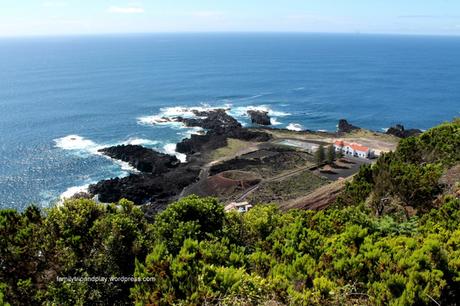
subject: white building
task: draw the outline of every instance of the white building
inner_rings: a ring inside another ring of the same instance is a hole
[[[369,147],[365,146],[355,143],[349,143],[342,140],[339,140],[335,141],[334,146],[336,152],[341,152],[346,156],[350,156],[362,158],[370,158],[374,157],[374,153]]]
[[[224,207],[226,212],[230,211],[235,210],[241,213],[243,213],[249,211],[253,206],[246,201],[244,202],[233,202]]]

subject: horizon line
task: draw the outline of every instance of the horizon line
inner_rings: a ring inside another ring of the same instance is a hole
[[[151,31],[145,32],[107,32],[85,33],[40,34],[0,35],[0,39],[29,38],[45,38],[86,37],[109,36],[125,36],[148,35],[163,35],[167,34],[171,35],[175,34],[179,35],[190,34],[299,34],[322,35],[358,35],[393,36],[432,37],[446,37],[459,38],[460,34],[451,34],[417,33],[405,33],[383,32],[362,32],[358,31],[352,32],[325,32],[303,31]]]

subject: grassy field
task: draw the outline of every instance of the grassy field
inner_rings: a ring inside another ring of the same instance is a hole
[[[299,132],[295,131],[286,130],[268,129],[260,129],[260,131],[265,132],[270,134],[276,139],[281,139],[285,138],[298,139],[302,140],[307,138],[310,139],[316,139],[321,140],[324,136],[321,135],[321,134],[304,131]]]
[[[241,156],[237,159],[230,160],[222,163],[212,168],[214,174],[228,170],[239,170],[256,173],[265,178],[270,178],[283,173],[284,172],[297,169],[303,167],[309,167],[314,165],[314,157],[309,154],[308,153],[294,150],[285,151],[285,152],[272,151],[264,149],[266,150],[260,150],[247,154]]]
[[[378,133],[371,131],[363,129],[359,130],[357,130],[350,133],[344,135],[342,138],[362,138],[371,139],[379,141],[383,141],[396,144],[398,143],[400,139],[395,136],[382,133]]]
[[[317,176],[310,171],[304,171],[304,172],[279,180],[267,181],[262,183],[256,192],[248,196],[247,200],[251,203],[257,204],[258,203],[278,203],[301,197],[322,186],[330,182],[330,181]]]
[[[228,141],[227,139],[228,144],[226,147],[220,148],[214,151],[211,156],[211,160],[215,161],[218,160],[222,160],[235,157],[235,156],[239,155],[245,150],[252,147],[255,147],[255,143],[251,142],[248,142],[236,139],[229,138]]]

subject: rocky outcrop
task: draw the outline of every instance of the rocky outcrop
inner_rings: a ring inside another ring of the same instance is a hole
[[[176,145],[176,151],[184,154],[190,155],[201,152],[207,152],[223,147],[227,145],[227,137],[224,135],[219,135],[208,133],[204,135],[193,135],[189,138],[184,139]]]
[[[100,152],[112,158],[127,162],[132,166],[142,172],[141,174],[132,174],[127,177],[104,180],[89,186],[88,190],[91,196],[97,196],[99,201],[106,203],[116,202],[123,198],[130,200],[137,204],[151,204],[158,208],[164,208],[166,204],[176,199],[181,192],[183,188],[191,184],[197,180],[201,168],[196,163],[182,164],[176,157],[154,151],[154,150],[135,145],[121,145],[102,149],[101,148]]]
[[[104,180],[89,186],[89,193],[93,196],[97,196],[99,201],[110,203],[125,198],[137,204],[148,204],[149,209],[153,207],[155,211],[164,209],[166,205],[177,199],[185,187],[195,183],[198,179],[204,159],[198,155],[192,156],[196,153],[208,153],[227,144],[227,138],[235,138],[243,140],[266,141],[271,138],[268,133],[253,131],[243,128],[241,124],[223,110],[214,110],[207,112],[195,112],[196,118],[186,118],[178,117],[170,120],[182,122],[189,127],[201,127],[207,130],[205,135],[192,135],[190,139],[185,139],[177,144],[176,151],[188,154],[188,163],[182,165],[176,157],[163,154],[141,146],[129,145],[118,146],[102,149],[102,153],[113,158],[127,162],[143,173],[140,174],[132,174],[127,177]]]
[[[213,131],[218,134],[222,134],[228,132],[229,130],[242,128],[241,124],[235,119],[226,113],[225,109],[215,109],[217,110],[205,111],[194,111],[195,115],[202,118],[188,118],[178,117],[174,118],[176,121],[184,123],[187,127],[199,127],[203,128],[207,130]]]
[[[133,174],[127,177],[110,179],[101,181],[96,184],[89,186],[89,192],[93,195],[97,195],[100,202],[108,203],[115,202],[123,198],[130,200],[139,205],[149,203],[159,206],[165,207],[168,203],[174,201],[184,188],[197,180],[200,171],[200,167],[195,167],[188,165],[182,165],[161,175],[153,174]]]
[[[213,131],[209,131],[204,135],[192,135],[189,139],[184,139],[176,145],[176,152],[183,153],[189,155],[197,153],[205,153],[223,147],[227,146],[227,139],[230,138],[238,139],[246,141],[262,142],[270,140],[271,136],[267,133],[263,132],[252,131],[247,129],[242,128],[238,128],[233,130],[229,130],[222,134],[217,133]]]
[[[386,134],[393,135],[400,138],[406,138],[414,136],[416,136],[422,133],[422,131],[418,129],[410,129],[406,130],[403,125],[399,124],[389,128],[386,132]]]
[[[102,149],[98,151],[112,158],[126,162],[141,172],[159,174],[169,171],[170,169],[178,166],[181,162],[174,156],[165,154],[137,145],[120,145]]]
[[[205,153],[227,145],[227,138],[233,138],[248,141],[267,141],[271,138],[269,133],[253,131],[243,128],[241,124],[222,109],[221,109],[204,112],[195,112],[195,115],[205,118],[184,118],[178,117],[176,120],[185,124],[190,127],[201,127],[207,130],[206,135],[192,135],[190,139],[185,139],[178,143],[176,149],[178,152],[190,155],[200,152]]]
[[[351,124],[346,120],[344,119],[340,119],[338,125],[338,133],[349,133],[355,130],[359,130],[360,128]]]
[[[267,111],[252,110],[248,110],[247,113],[250,117],[253,124],[264,125],[271,125],[271,121]]]

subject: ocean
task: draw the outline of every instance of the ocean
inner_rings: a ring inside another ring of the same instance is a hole
[[[250,124],[245,114],[248,109],[267,109],[275,127],[335,131],[338,119],[345,118],[355,125],[379,131],[397,123],[410,127],[426,129],[460,115],[460,38],[448,37],[324,34],[171,34],[14,38],[0,38],[0,208],[22,209],[32,203],[45,208],[52,204],[63,194],[70,194],[89,184],[105,178],[128,175],[132,170],[128,165],[116,162],[98,154],[97,150],[105,146],[126,143],[139,144],[175,155],[175,143],[197,131],[177,124],[164,124],[159,120],[162,116],[189,115],[192,108],[226,107],[233,116],[246,125]]]

